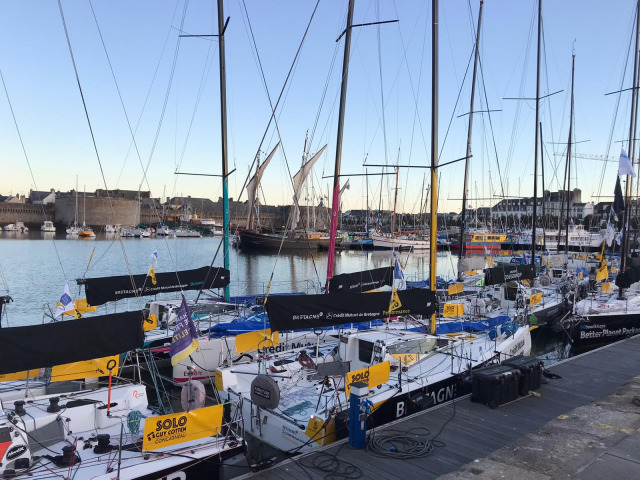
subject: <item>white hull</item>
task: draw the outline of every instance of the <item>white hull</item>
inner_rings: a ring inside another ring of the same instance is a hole
[[[416,239],[406,236],[389,236],[375,233],[370,236],[372,237],[374,248],[404,250],[404,249],[411,250],[429,250],[430,246],[430,242],[428,240]]]
[[[304,369],[293,355],[293,362],[283,364],[278,369],[277,385],[281,393],[277,409],[261,408],[259,418],[255,413],[255,405],[250,399],[251,385],[257,371],[257,364],[238,365],[216,372],[216,384],[225,390],[220,391],[222,398],[235,404],[242,398],[246,432],[281,451],[309,452],[334,441],[329,432],[322,434],[323,430],[316,428],[316,434],[307,434],[315,429],[308,428],[314,423],[330,422],[337,412],[348,410],[349,401],[342,389],[344,382],[343,377],[334,377],[328,389],[321,387],[321,382],[315,379],[313,369]],[[531,347],[530,329],[521,326],[512,336],[499,338],[496,343],[485,334],[480,334],[469,340],[452,340],[446,337],[436,337],[446,346],[433,348],[432,352],[403,368],[402,377],[411,378],[398,386],[398,370],[392,371],[388,380],[379,387],[370,389],[367,398],[381,413],[385,422],[401,418],[409,413],[409,394],[421,395],[424,391],[434,400],[431,406],[451,400],[457,396],[454,375],[465,374],[469,367],[481,366],[495,357],[502,360],[521,354],[529,354]],[[341,356],[341,360],[351,359],[351,371],[367,367],[358,362],[358,347],[349,340],[345,343],[340,343],[340,351],[346,351],[355,345],[355,357]],[[324,358],[320,357],[317,362],[332,362],[338,359],[326,349]],[[451,355],[455,358],[465,358],[464,362],[451,362]],[[264,364],[261,371],[269,370],[269,365]],[[368,337],[361,334],[357,334],[358,339]],[[406,332],[407,338],[417,338]],[[423,336],[426,341],[435,337]],[[285,360],[285,355],[280,355],[280,361]]]

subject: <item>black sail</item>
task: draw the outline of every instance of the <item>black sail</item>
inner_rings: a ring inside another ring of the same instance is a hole
[[[386,285],[392,285],[394,269],[390,267],[379,268],[352,273],[336,275],[330,279],[329,289],[330,293],[358,293],[379,288]]]
[[[391,292],[378,292],[357,294],[284,296],[270,297],[266,303],[271,329],[279,331],[328,327],[345,324],[362,322],[400,315],[414,315],[429,316],[435,313],[437,306],[434,292],[421,289],[396,291],[398,299],[394,299]]]
[[[119,354],[142,347],[144,342],[143,323],[144,317],[142,311],[135,311],[29,326],[5,328],[0,329],[0,374],[12,373],[25,370],[48,367]]]
[[[163,273],[155,273],[156,284],[153,283],[151,277],[146,274],[135,275],[131,276],[127,275],[84,279],[78,282],[85,285],[87,303],[92,306],[101,305],[108,302],[138,296],[154,295],[185,290],[194,290],[218,288],[222,288],[229,284],[230,278],[229,270],[217,267],[202,267],[197,269]]]
[[[502,284],[510,281],[525,280],[530,280],[535,278],[535,269],[533,265],[529,264],[525,265],[507,264],[503,266],[496,267],[485,270],[485,285],[491,285]]]

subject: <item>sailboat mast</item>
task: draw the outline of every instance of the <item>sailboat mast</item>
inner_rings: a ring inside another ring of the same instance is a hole
[[[369,198],[368,177],[368,169],[365,169],[365,174],[366,194],[366,198],[365,219],[365,234],[368,234],[369,230],[368,226],[369,210]]]
[[[221,126],[221,146],[222,168],[223,211],[223,242],[224,268],[228,270],[229,268],[230,253],[229,248],[229,225],[230,221],[229,210],[228,181],[228,161],[227,138],[227,117],[226,94],[226,70],[225,47],[224,30],[225,28],[223,6],[223,0],[218,0],[218,29],[220,92]],[[224,289],[224,300],[229,302],[230,296],[230,288],[228,283]]]
[[[541,28],[542,0],[539,0],[538,5],[538,27],[537,50],[536,88],[536,95],[535,122],[534,126],[535,130],[534,153],[534,188],[533,197],[532,220],[532,237],[531,260],[531,265],[535,266],[536,236],[537,208],[537,187],[538,165],[538,134],[539,114],[540,92],[540,67],[541,45]]]
[[[345,43],[343,60],[341,89],[336,146],[336,152],[334,172],[333,191],[330,231],[330,242],[328,256],[326,285],[325,292],[329,293],[329,282],[333,276],[333,272],[335,255],[335,245],[337,229],[337,219],[339,204],[340,183],[339,181],[340,175],[344,120],[344,116],[346,101],[349,60],[351,39],[354,4],[355,0],[349,0],[348,8],[347,23],[345,34]]]
[[[396,181],[395,185],[394,202],[394,208],[393,212],[392,221],[391,233],[392,235],[395,233],[396,215],[397,200],[398,190],[398,185],[399,169],[400,168],[396,167]]]
[[[569,240],[568,240],[570,216],[571,194],[570,184],[571,166],[572,142],[573,134],[574,104],[574,82],[575,60],[575,54],[572,54],[572,63],[571,86],[570,114],[569,133],[567,156],[567,218],[565,234],[566,234],[565,241],[565,251],[568,256],[568,248]]]
[[[636,34],[634,56],[634,67],[632,95],[630,127],[629,132],[629,157],[633,167],[633,160],[635,156],[635,146],[634,135],[637,112],[635,108],[637,100],[638,76],[638,54],[640,46],[639,40],[640,34],[640,0],[638,0],[636,11]],[[626,175],[626,182],[625,209],[623,216],[623,229],[622,238],[621,261],[620,267],[621,271],[625,271],[626,257],[628,249],[628,226],[630,209],[629,202],[629,198],[631,191],[631,185],[630,176]],[[621,287],[619,290],[619,298],[622,300],[624,291]]]
[[[459,258],[463,259],[466,253],[465,248],[465,228],[466,218],[467,196],[468,173],[471,154],[472,131],[473,125],[475,89],[477,73],[477,68],[479,56],[479,46],[481,27],[481,23],[484,0],[480,0],[479,12],[476,36],[473,73],[472,78],[472,82],[468,128],[466,156],[465,163],[463,188],[462,211],[462,218],[460,230],[460,243]]]
[[[436,283],[437,273],[436,269],[437,251],[437,202],[438,194],[436,169],[438,162],[438,8],[438,0],[432,0],[432,86],[431,97],[432,101],[431,110],[431,196],[430,229],[430,290],[436,295]],[[435,334],[436,330],[436,312],[431,316],[430,327],[431,334]]]
[[[543,147],[542,126],[541,121],[539,125],[540,143],[540,156],[542,188],[543,192],[542,205],[542,215],[543,219],[542,224],[542,241],[543,239],[542,248],[546,253],[546,236],[545,223],[546,219],[545,196],[545,185],[544,168]]]

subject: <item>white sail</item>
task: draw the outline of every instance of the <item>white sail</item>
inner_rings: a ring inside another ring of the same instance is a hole
[[[320,157],[327,145],[325,145],[309,160],[303,165],[293,178],[294,187],[292,223],[292,229],[295,230],[299,221],[300,217],[299,202],[300,204],[300,193],[305,182],[311,170],[316,162]]]
[[[253,211],[256,199],[258,187],[265,169],[269,164],[279,145],[279,142],[265,160],[257,169],[255,175],[251,178],[246,187],[249,201],[249,209],[247,223],[247,229],[252,229]]]

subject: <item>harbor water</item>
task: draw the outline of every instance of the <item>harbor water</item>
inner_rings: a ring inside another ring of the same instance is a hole
[[[5,306],[1,326],[15,326],[35,324],[48,320],[45,314],[51,314],[63,291],[65,283],[69,284],[73,298],[84,298],[84,292],[76,283],[76,279],[119,275],[148,273],[154,251],[158,251],[158,261],[155,270],[159,273],[196,268],[210,265],[223,266],[223,254],[220,237],[180,238],[159,237],[151,238],[122,238],[103,233],[92,239],[69,238],[64,234],[33,231],[26,233],[0,232],[0,293],[12,296],[13,302]],[[271,279],[271,293],[301,292],[318,294],[326,279],[327,253],[315,251],[303,253],[248,252],[231,248],[230,253],[231,295],[265,294]],[[391,251],[370,251],[344,250],[336,253],[335,274],[348,273],[387,266],[393,263]],[[566,337],[556,333],[533,331],[534,354],[545,354],[550,360],[567,357],[570,353]],[[429,252],[400,252],[400,257],[406,279],[414,281],[429,279]],[[453,278],[458,257],[448,252],[437,252],[437,274],[446,279]],[[136,299],[127,299],[99,308],[101,313],[141,308]],[[195,298],[197,291],[184,292],[188,298]],[[166,294],[166,298],[176,298],[174,294]]]

